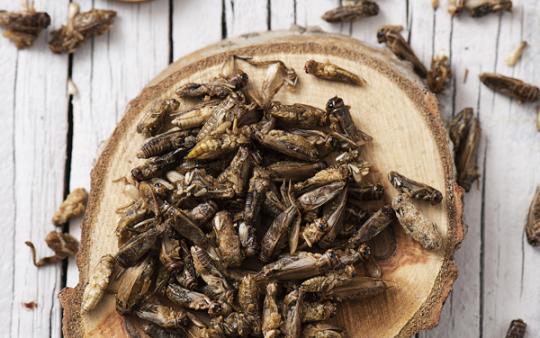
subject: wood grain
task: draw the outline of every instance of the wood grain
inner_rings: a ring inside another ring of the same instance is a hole
[[[50,220],[53,212],[63,199],[64,183],[64,171],[66,151],[67,109],[66,85],[68,57],[54,55],[47,50],[47,34],[42,33],[30,50],[16,51],[13,45],[2,38],[0,56],[7,63],[2,65],[2,77],[6,73],[8,83],[1,95],[2,107],[1,111],[2,121],[2,137],[11,147],[3,151],[3,162],[10,162],[2,166],[2,173],[11,187],[6,192],[10,201],[4,205],[8,221],[4,223],[5,235],[2,240],[4,256],[1,263],[4,280],[1,295],[2,305],[10,311],[3,316],[2,336],[17,337],[30,337],[59,336],[61,331],[60,320],[60,304],[55,296],[61,288],[61,265],[38,269],[32,265],[30,252],[24,244],[26,240],[33,240],[41,256],[50,253],[44,242],[45,235],[54,228]],[[53,27],[66,18],[67,1],[36,1],[36,7],[51,13]],[[20,303],[31,300],[37,302],[39,307],[32,311],[26,310]],[[19,9],[19,4],[11,1],[0,1],[0,8]]]
[[[262,56],[268,59],[278,57],[296,69],[301,69],[306,58],[326,56],[333,61],[363,76],[369,85],[361,89],[339,84],[331,86],[353,107],[355,122],[376,140],[372,146],[366,148],[366,157],[382,173],[395,169],[412,177],[419,177],[445,193],[445,202],[438,208],[425,208],[426,213],[436,223],[448,242],[443,252],[427,252],[404,235],[399,235],[398,254],[383,264],[384,274],[393,287],[385,296],[358,304],[351,303],[343,306],[337,320],[347,328],[352,337],[381,337],[406,336],[436,324],[443,302],[451,288],[456,273],[452,258],[455,246],[462,240],[460,191],[456,188],[447,137],[436,106],[436,100],[414,81],[409,81],[413,74],[404,68],[390,68],[386,60],[389,55],[364,46],[354,40],[317,33],[308,35],[297,34],[285,37],[267,34],[224,44],[227,48],[216,46],[214,51],[221,53],[187,64],[184,59],[172,65],[166,78],[146,90],[132,104],[107,145],[93,172],[92,191],[83,229],[82,248],[78,257],[81,279],[77,289],[63,292],[65,335],[71,337],[80,334],[91,336],[91,332],[102,333],[103,328],[111,329],[110,325],[102,323],[115,311],[111,301],[78,319],[78,304],[81,291],[89,272],[103,254],[117,251],[114,235],[115,206],[124,202],[119,186],[112,183],[112,178],[127,175],[131,167],[138,163],[134,155],[143,140],[134,130],[142,109],[158,98],[170,96],[179,85],[188,81],[209,79],[217,74],[228,52]],[[278,99],[284,102],[304,102],[323,106],[327,99],[328,83],[299,72],[302,85],[296,92],[281,93]],[[264,72],[249,73],[253,81],[261,81]],[[395,140],[400,140],[400,151],[396,153]],[[206,49],[202,55],[211,54],[211,49]],[[338,44],[349,48],[335,48]],[[390,131],[393,137],[385,137]],[[116,334],[122,335],[120,327]]]

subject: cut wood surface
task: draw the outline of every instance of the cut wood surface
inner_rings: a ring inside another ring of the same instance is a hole
[[[464,198],[467,235],[456,255],[460,275],[442,313],[439,327],[419,335],[423,337],[503,337],[511,319],[521,317],[528,323],[528,337],[540,337],[540,310],[536,300],[540,298],[540,276],[537,270],[540,254],[526,243],[522,235],[528,204],[540,179],[540,135],[534,128],[535,105],[522,105],[493,93],[480,85],[477,76],[480,71],[499,71],[540,85],[540,3],[534,0],[514,1],[514,13],[494,14],[478,20],[466,16],[451,18],[446,11],[447,0],[442,0],[438,11],[434,12],[429,1],[379,0],[380,15],[350,24],[328,24],[319,18],[323,12],[339,4],[340,0],[180,0],[160,0],[139,4],[124,4],[101,0],[81,3],[82,9],[114,7],[119,13],[112,32],[89,42],[75,54],[71,64],[66,56],[51,55],[46,49],[46,30],[30,50],[18,51],[4,38],[0,39],[1,108],[0,169],[4,182],[0,187],[0,210],[5,217],[2,241],[4,256],[0,268],[4,276],[0,298],[4,305],[0,313],[6,324],[0,327],[0,336],[19,337],[60,337],[60,308],[56,299],[57,291],[65,285],[74,286],[79,278],[75,265],[48,267],[36,271],[23,241],[33,239],[42,255],[49,251],[41,240],[52,228],[50,217],[69,189],[81,185],[89,187],[89,175],[98,147],[111,133],[126,104],[170,61],[225,37],[259,30],[288,28],[290,24],[321,26],[325,31],[347,34],[376,45],[375,31],[383,23],[402,24],[411,44],[427,66],[433,54],[448,54],[455,75],[450,87],[438,97],[444,117],[452,116],[465,106],[473,106],[484,127],[478,162],[483,177]],[[38,1],[36,7],[50,12],[52,21],[49,31],[65,22],[68,1]],[[507,67],[503,60],[522,39],[530,42],[522,60],[513,68]],[[72,75],[81,92],[70,105],[65,96],[68,74]],[[16,9],[20,4],[16,1],[0,0],[0,9]],[[39,307],[32,311],[22,308],[21,301],[35,300]],[[235,33],[229,32],[231,10],[235,11]],[[70,232],[78,233],[79,220],[70,225]],[[464,79],[465,69],[469,70],[468,79]]]
[[[398,230],[398,250],[395,256],[381,263],[384,277],[392,287],[385,295],[362,302],[343,304],[336,320],[345,327],[352,337],[380,337],[407,336],[437,324],[442,305],[456,277],[456,268],[452,259],[454,251],[464,235],[461,225],[461,192],[454,180],[454,172],[447,134],[438,110],[435,97],[424,90],[407,65],[398,64],[390,53],[373,49],[347,37],[305,32],[294,33],[274,32],[230,40],[194,53],[174,63],[163,72],[130,104],[126,114],[107,143],[92,173],[91,197],[83,226],[82,244],[78,260],[80,279],[77,288],[64,290],[61,297],[64,308],[64,332],[67,337],[104,335],[104,331],[120,336],[124,335],[123,321],[119,318],[113,326],[110,321],[116,313],[113,301],[107,301],[91,313],[81,315],[79,307],[81,293],[92,269],[103,255],[116,252],[115,224],[117,217],[115,209],[126,202],[121,185],[112,183],[116,178],[129,175],[130,169],[141,161],[134,157],[144,140],[135,130],[146,108],[158,99],[173,96],[176,88],[185,83],[206,81],[218,74],[223,63],[230,54],[251,55],[269,60],[278,58],[299,71],[300,88],[292,92],[281,92],[277,99],[286,103],[301,102],[323,107],[330,95],[338,94],[352,107],[354,122],[376,140],[365,149],[365,157],[382,176],[391,170],[397,170],[410,177],[417,177],[444,192],[445,200],[440,206],[433,208],[426,207],[424,211],[438,225],[446,240],[445,248],[439,252],[426,251]],[[361,75],[368,84],[361,88],[322,81],[301,72],[304,62],[310,58],[319,59],[328,58],[332,62]],[[244,66],[253,82],[260,83],[264,73]],[[385,179],[387,191],[393,191]]]

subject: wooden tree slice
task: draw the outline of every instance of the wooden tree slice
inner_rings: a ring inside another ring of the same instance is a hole
[[[92,174],[91,193],[82,231],[81,249],[77,257],[80,279],[76,288],[62,290],[60,297],[64,310],[63,329],[66,337],[128,336],[126,325],[122,317],[115,312],[114,296],[107,296],[97,308],[88,314],[80,312],[81,295],[90,273],[102,255],[118,251],[115,230],[117,218],[114,210],[128,201],[121,192],[122,186],[111,182],[117,178],[129,175],[131,168],[141,162],[134,156],[144,139],[134,130],[144,108],[159,98],[173,96],[176,88],[189,81],[205,81],[219,74],[222,63],[231,55],[251,55],[267,59],[280,59],[297,70],[301,85],[294,91],[281,90],[276,99],[286,103],[300,102],[322,107],[331,96],[340,95],[352,108],[353,118],[359,127],[374,137],[374,142],[365,148],[366,157],[375,167],[391,195],[395,194],[385,177],[388,171],[395,170],[409,177],[430,184],[444,193],[444,201],[438,206],[421,206],[426,215],[438,225],[446,240],[445,248],[438,252],[425,251],[396,227],[398,245],[396,254],[381,263],[384,277],[392,287],[386,294],[369,300],[343,303],[335,321],[347,328],[351,337],[406,337],[437,324],[443,304],[457,276],[457,270],[452,255],[463,238],[461,190],[455,182],[453,162],[446,130],[439,112],[436,98],[428,92],[412,72],[410,66],[398,61],[388,52],[373,48],[347,37],[316,32],[299,31],[255,34],[225,41],[185,56],[170,66],[145,88],[139,96],[129,104],[126,113],[100,155]],[[311,58],[320,61],[328,60],[360,75],[367,81],[367,86],[359,87],[319,80],[303,72],[304,61]],[[264,73],[246,65],[250,77],[260,84]]]

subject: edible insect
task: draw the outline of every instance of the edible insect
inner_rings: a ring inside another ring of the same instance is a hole
[[[398,194],[392,201],[392,205],[397,217],[405,232],[407,234],[420,244],[427,250],[439,250],[443,245],[443,241],[442,236],[437,227],[436,224],[426,218],[417,208],[412,201],[411,198],[404,194]]]
[[[359,19],[365,17],[376,16],[379,12],[379,6],[375,2],[366,0],[362,0],[350,5],[344,5],[328,11],[323,14],[322,19],[328,22],[334,23],[339,22],[351,22]]]
[[[47,245],[55,254],[51,256],[44,257],[38,260],[34,244],[30,241],[26,241],[25,244],[31,249],[33,262],[36,267],[40,267],[51,264],[54,264],[61,261],[70,256],[74,256],[78,252],[79,246],[79,241],[69,234],[55,231],[51,231],[46,235],[45,241]]]
[[[506,334],[506,338],[522,338],[525,336],[527,324],[522,320],[521,319],[517,319],[511,321],[510,325]]]
[[[357,276],[351,279],[351,280],[344,284],[331,289],[320,296],[324,299],[332,299],[338,301],[356,299],[362,299],[375,296],[380,294],[387,290],[388,288],[387,284],[382,280],[378,278]]]
[[[514,78],[495,73],[482,73],[480,76],[480,81],[489,88],[496,92],[517,100],[522,103],[527,102],[532,102],[537,101],[540,96],[540,88],[537,87],[531,84],[525,83],[524,81]]]
[[[438,94],[442,92],[445,88],[450,79],[451,75],[451,71],[450,66],[448,62],[448,57],[445,55],[441,55],[437,56],[434,56],[432,60],[431,67],[427,74],[427,81],[428,87],[433,93]]]
[[[172,119],[171,123],[176,126],[180,129],[183,130],[195,128],[202,126],[212,115],[221,102],[218,98],[213,100],[205,101],[185,111],[179,113],[175,113],[171,114]]]
[[[268,132],[256,131],[254,134],[255,139],[263,146],[281,153],[296,159],[307,161],[317,162],[319,159],[319,155],[315,146],[311,143],[305,137],[281,130],[273,129]]]
[[[52,37],[49,43],[50,50],[55,53],[72,53],[84,42],[93,37],[101,35],[107,32],[110,28],[116,15],[115,11],[109,10],[93,9],[86,12],[80,12],[80,6],[72,1],[69,6],[69,13],[67,25],[64,25],[59,29],[51,33]]]
[[[327,184],[343,181],[344,182],[348,180],[350,174],[347,166],[342,165],[321,170],[311,177],[304,181],[296,184],[294,186],[295,191],[304,192],[308,190],[314,189]]]
[[[253,171],[253,175],[250,179],[243,216],[244,216],[244,220],[240,223],[239,230],[240,241],[247,257],[252,256],[256,254],[258,247],[255,230],[255,223],[265,199],[266,193],[269,189],[271,184],[269,175],[266,170],[259,167],[256,167]]]
[[[363,186],[357,187],[353,187],[355,186],[349,188],[349,192],[351,193],[351,196],[360,201],[373,201],[382,199],[384,195],[384,186],[378,184],[374,185],[372,184],[368,184]]]
[[[217,267],[215,263],[201,247],[195,246],[191,246],[191,254],[193,258],[194,266],[197,273],[205,282],[209,291],[222,301],[232,303],[232,293],[231,287],[222,273]]]
[[[133,266],[152,249],[155,245],[160,235],[160,231],[156,228],[152,228],[147,231],[142,233],[135,236],[118,249],[120,250],[116,253],[115,258],[119,264],[123,267],[129,267]]]
[[[512,67],[516,65],[522,57],[524,50],[528,47],[528,43],[525,41],[521,41],[514,51],[507,57],[505,61],[508,66]]]
[[[184,156],[189,149],[179,148],[175,150],[162,155],[150,158],[146,162],[141,165],[136,167],[131,170],[131,175],[138,181],[142,181],[150,179],[158,176],[172,167]]]
[[[176,309],[160,304],[147,303],[141,305],[134,313],[139,318],[153,323],[163,328],[168,329],[183,329],[189,322],[185,311]]]
[[[337,181],[317,188],[305,193],[298,198],[298,202],[301,208],[307,211],[316,209],[328,202],[336,196],[342,191],[346,184],[346,183],[342,181]]]
[[[191,150],[187,155],[185,159],[208,160],[215,159],[225,154],[237,150],[242,145],[249,144],[249,136],[242,133],[243,132],[236,133],[232,132],[230,133],[226,133],[210,136],[199,141]]]
[[[540,185],[536,189],[536,190],[530,205],[528,215],[527,222],[525,228],[528,242],[534,246],[540,246]]]
[[[328,61],[324,63],[318,62],[314,60],[308,60],[305,64],[304,68],[306,73],[313,75],[318,78],[330,81],[341,82],[350,84],[358,86],[362,86],[366,85],[366,81],[357,75]]]
[[[386,228],[395,219],[395,215],[393,210],[389,206],[385,206],[380,209],[369,218],[348,241],[348,245],[351,247],[356,247],[360,244],[368,241],[376,236]]]
[[[410,46],[400,33],[396,30],[396,26],[383,26],[377,33],[377,39],[379,43],[385,43],[386,45],[399,59],[411,62],[413,66],[414,72],[422,78],[426,78],[427,74],[427,70],[420,60],[418,58]]]
[[[441,203],[443,197],[441,192],[434,188],[423,183],[418,182],[408,178],[402,175],[395,171],[391,171],[388,175],[388,178],[390,182],[398,191],[407,195],[414,199],[428,201],[433,205]]]
[[[296,181],[309,178],[314,175],[319,171],[325,168],[326,164],[323,162],[317,162],[313,163],[296,161],[280,161],[270,165],[266,167],[272,178],[276,180],[289,180]]]
[[[329,99],[326,105],[326,111],[329,113],[334,115],[337,119],[341,128],[347,137],[351,139],[355,142],[358,147],[365,144],[371,142],[373,138],[362,131],[356,126],[354,122],[350,113],[350,106],[344,104],[344,100],[336,96],[330,99]]]
[[[85,211],[88,194],[84,188],[76,188],[67,195],[66,199],[62,203],[59,208],[54,214],[52,218],[52,222],[57,226],[61,226],[66,223],[72,218],[82,215]]]
[[[162,155],[166,153],[182,147],[182,148],[189,149],[195,145],[196,139],[195,137],[186,132],[178,130],[172,130],[148,139],[137,154],[137,158],[149,158]]]
[[[301,289],[305,292],[316,293],[328,293],[333,289],[337,287],[341,286],[347,283],[354,277],[355,273],[354,266],[348,264],[343,270],[339,271],[332,271],[324,276],[320,276],[305,280],[301,285]]]
[[[449,126],[449,134],[454,146],[454,156],[457,173],[457,181],[467,192],[470,191],[473,182],[477,180],[480,176],[477,167],[477,154],[480,140],[481,132],[479,121],[474,115],[472,108],[465,108],[450,121]]]
[[[284,316],[283,331],[284,337],[289,338],[296,338],[300,337],[302,326],[301,326],[303,302],[304,294],[302,290],[295,289],[286,295],[283,302],[283,312]]]
[[[151,293],[154,280],[154,274],[156,270],[156,260],[152,257],[148,257],[137,265],[126,269],[120,278],[116,295],[116,308],[121,313],[126,313],[130,312],[146,298]]]
[[[280,328],[282,320],[277,302],[277,298],[278,284],[275,282],[269,282],[266,287],[266,292],[263,305],[262,322],[262,332],[265,338],[275,338],[279,337],[280,333]]]
[[[324,301],[322,302],[316,301],[314,302],[304,302],[302,310],[302,323],[315,322],[323,321],[335,316],[337,310],[337,306],[335,302],[329,301]]]
[[[276,119],[279,126],[292,127],[308,129],[325,127],[329,125],[331,121],[331,116],[324,110],[309,105],[296,103],[291,105],[287,105],[276,101],[271,103],[268,114]]]
[[[236,231],[230,215],[227,211],[219,211],[214,217],[213,222],[213,227],[216,238],[219,253],[222,264],[226,267],[239,267],[243,259],[243,255],[241,249],[240,240]]]
[[[84,290],[81,307],[83,312],[87,312],[93,310],[102,298],[109,283],[115,264],[115,258],[111,255],[104,255],[95,267]]]
[[[30,48],[43,29],[47,28],[50,24],[50,16],[45,12],[37,12],[32,4],[31,6],[26,5],[21,12],[9,12],[4,10],[0,10],[0,27],[5,30],[3,36],[10,40],[19,49]]]
[[[181,98],[190,98],[206,96],[218,98],[224,98],[235,91],[240,89],[248,82],[248,75],[243,72],[238,72],[229,77],[218,77],[213,79],[207,83],[190,83],[183,85],[176,90],[176,95]]]
[[[171,283],[166,286],[165,294],[168,299],[175,304],[186,308],[198,311],[208,311],[211,315],[219,312],[220,305],[212,300],[204,294],[184,288],[174,283]]]
[[[141,121],[137,126],[137,132],[142,134],[146,136],[151,136],[156,134],[164,125],[169,115],[174,112],[178,108],[180,104],[177,100],[173,99],[162,99],[164,100],[159,100],[151,105],[147,112],[145,112]]]
[[[479,2],[477,1],[465,1],[465,7],[472,17],[482,17],[489,14],[504,11],[512,12],[512,0],[484,0]]]
[[[251,162],[252,155],[250,151],[247,147],[240,147],[235,156],[227,168],[218,176],[217,181],[219,183],[227,183],[231,184],[237,196],[243,195],[246,189],[248,182],[249,176],[252,166],[252,160]]]

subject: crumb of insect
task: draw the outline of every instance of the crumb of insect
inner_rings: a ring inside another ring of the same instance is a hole
[[[67,94],[70,96],[77,96],[79,92],[78,89],[78,88],[72,79],[70,78],[67,83]]]
[[[439,0],[432,0],[432,8],[435,10],[437,10],[439,6]]]
[[[525,228],[526,233],[528,242],[533,246],[540,246],[540,186],[538,186],[531,201],[528,214],[527,221]]]
[[[506,334],[506,338],[524,338],[526,333],[527,324],[521,319],[514,319],[516,320],[512,320]]]
[[[34,301],[29,301],[27,302],[23,302],[22,304],[26,309],[33,310],[37,308],[38,306],[38,304]]]
[[[76,188],[67,196],[53,216],[52,219],[53,224],[57,226],[61,226],[71,219],[78,216],[82,215],[85,211],[88,194],[84,188]]]
[[[506,58],[506,64],[511,67],[515,66],[519,61],[522,57],[524,51],[527,46],[528,48],[528,43],[525,41],[521,41],[514,51]]]
[[[72,1],[69,5],[68,23],[59,29],[52,32],[52,37],[49,43],[50,50],[55,53],[72,53],[84,42],[93,37],[101,35],[107,32],[110,28],[116,15],[115,11],[111,10],[93,9],[86,12],[80,12],[80,5]]]
[[[452,16],[459,15],[463,10],[465,6],[465,0],[449,0],[448,3],[448,11]]]

